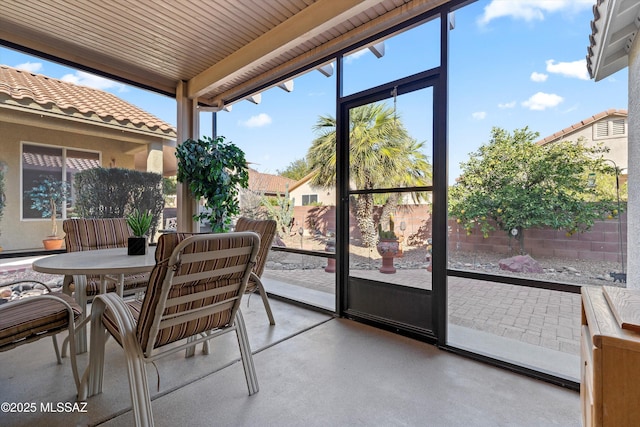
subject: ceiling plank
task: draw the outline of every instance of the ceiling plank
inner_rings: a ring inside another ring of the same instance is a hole
[[[339,1],[329,0],[319,0],[291,18],[264,34],[190,80],[188,86],[188,98],[197,98],[207,93],[214,87],[229,79],[240,75],[253,66],[270,60],[289,48],[300,44],[304,41],[314,37],[348,18],[376,5],[380,0],[343,0]]]

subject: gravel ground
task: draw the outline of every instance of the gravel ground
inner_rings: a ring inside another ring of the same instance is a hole
[[[450,269],[480,272],[538,280],[583,285],[625,285],[616,281],[608,274],[612,272],[618,273],[622,272],[621,263],[589,260],[536,257],[535,259],[544,270],[544,273],[515,273],[499,269],[499,261],[512,255],[497,253],[477,253],[457,251],[450,251],[448,263]],[[288,254],[280,252],[272,252],[266,268],[281,269],[310,268],[324,268],[327,260],[320,258]],[[373,249],[350,245],[351,265],[361,269],[377,269],[380,264],[380,255]],[[425,248],[405,248],[402,257],[394,260],[395,268],[422,268],[427,267],[426,252]],[[300,248],[311,250],[324,250],[325,243],[321,240],[305,239],[301,242],[299,236],[293,236],[284,240],[287,247]]]

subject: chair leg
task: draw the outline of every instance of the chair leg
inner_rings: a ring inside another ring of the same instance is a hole
[[[102,387],[104,371],[105,348],[108,333],[101,320],[102,315],[105,309],[105,305],[96,299],[92,305],[92,317],[95,321],[91,321],[91,348],[89,354],[89,363],[82,379],[82,389],[79,393],[79,400],[84,400],[88,397],[98,394],[102,392]]]
[[[254,364],[246,329],[242,314],[239,309],[236,314],[236,334],[240,350],[241,358],[249,391],[249,395],[253,395],[259,391],[259,388]]]
[[[60,366],[62,364],[61,355],[60,357],[60,352],[57,341],[56,335],[51,335],[52,339],[55,353],[56,354],[57,362]]]
[[[195,350],[196,344],[186,348],[185,351],[185,358],[193,357],[195,354]],[[187,340],[187,342],[191,342],[195,340],[197,338],[195,337],[189,337]]]
[[[154,424],[149,390],[145,363],[139,355],[130,354],[125,350],[127,361],[128,373],[132,404],[134,417],[136,426],[153,426]]]
[[[76,329],[78,334],[76,344],[76,353],[79,354],[87,352],[87,331],[86,324],[89,318],[87,314],[87,297],[86,292],[87,280],[85,275],[74,275],[73,277],[75,289],[74,290],[74,296],[78,304],[82,310],[81,320]],[[66,357],[68,339],[64,339],[62,347],[62,357]]]
[[[260,279],[255,276],[253,276],[254,280],[256,281],[259,292],[269,319],[270,325],[274,325],[276,324],[274,319],[270,305],[267,296],[266,292],[262,283]]]

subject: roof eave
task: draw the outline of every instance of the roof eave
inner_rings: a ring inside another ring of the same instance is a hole
[[[590,42],[587,57],[587,65],[590,75],[595,81],[599,81],[623,69],[628,66],[629,52],[638,32],[640,24],[640,5],[636,2],[617,0],[598,0],[593,8],[594,18],[591,22],[592,33],[589,38]]]

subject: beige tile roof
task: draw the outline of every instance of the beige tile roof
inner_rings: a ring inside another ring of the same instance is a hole
[[[284,194],[288,185],[289,191],[296,181],[285,177],[271,174],[261,173],[249,167],[249,190],[264,192],[267,195]]]
[[[565,136],[589,125],[603,118],[611,116],[627,117],[627,110],[610,109],[594,115],[570,126],[547,137],[541,140],[537,141],[537,144],[544,145],[551,142],[558,141]]]
[[[42,75],[21,70],[4,65],[0,65],[0,95],[5,94],[19,105],[32,110],[56,111],[65,115],[71,116],[80,114],[85,120],[102,124],[109,124],[175,138],[176,132],[174,127],[149,113],[123,100],[108,92],[67,82]]]

